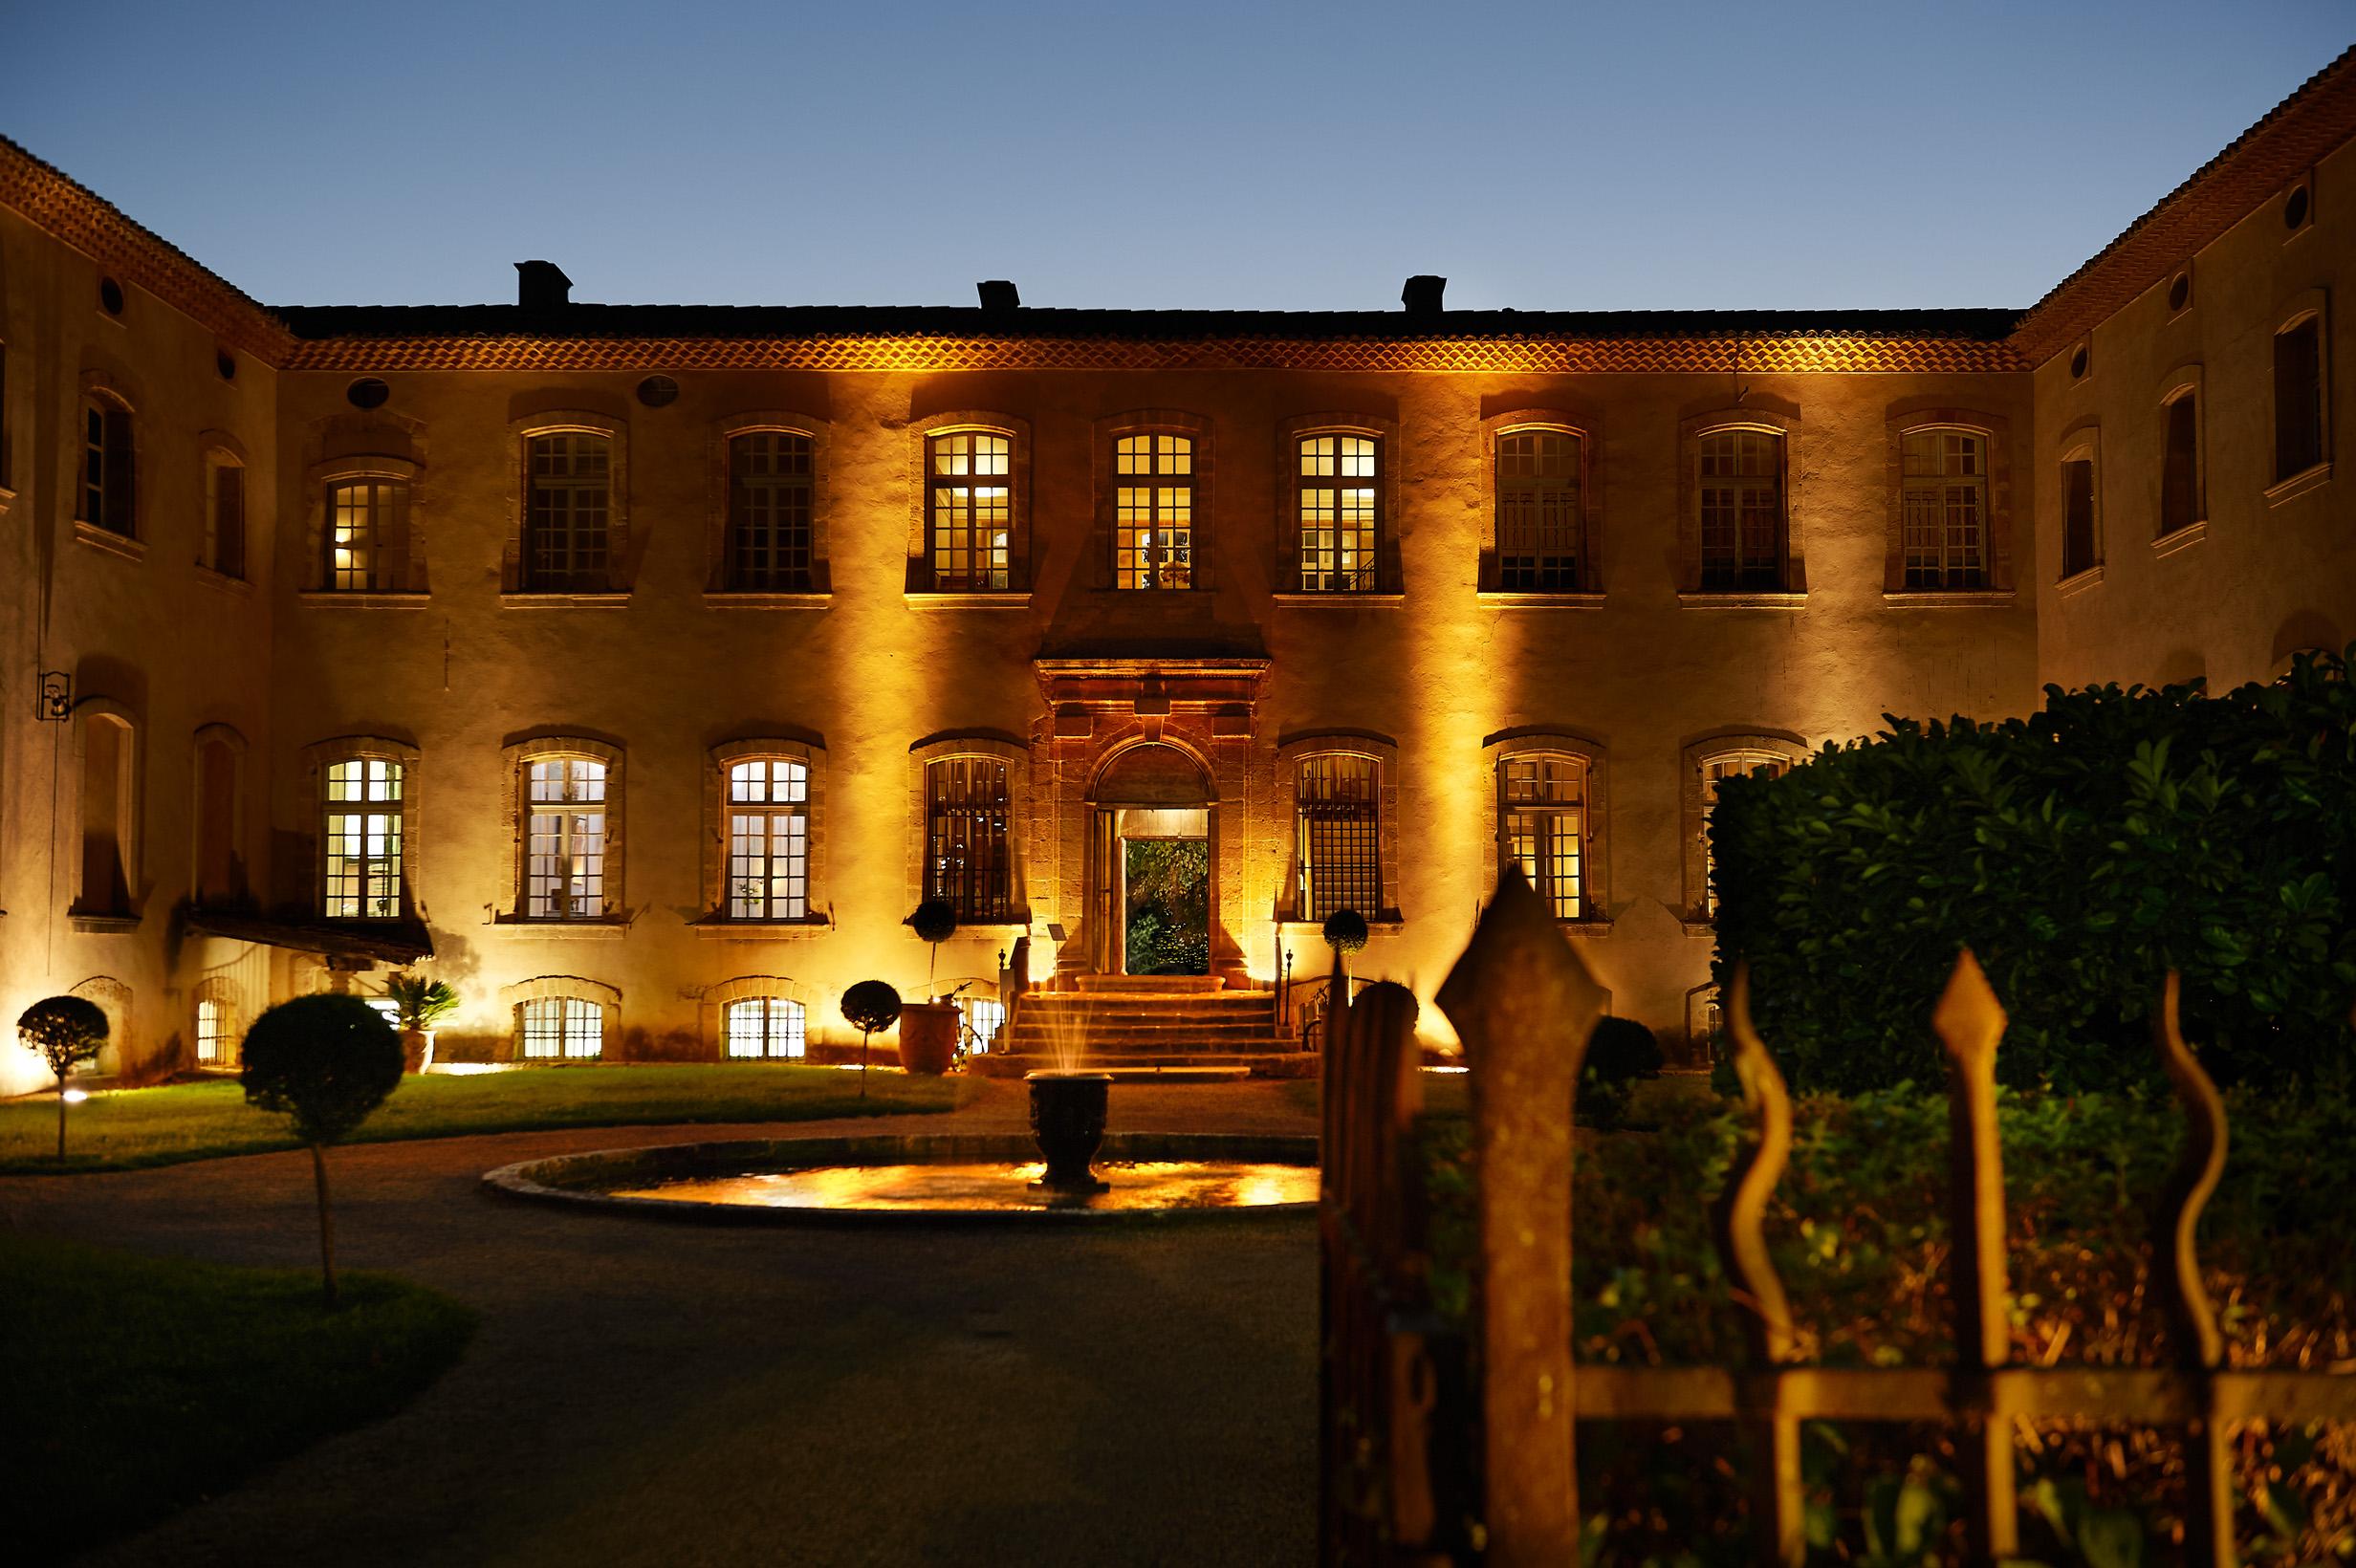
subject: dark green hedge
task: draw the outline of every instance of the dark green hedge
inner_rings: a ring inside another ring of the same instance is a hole
[[[2183,970],[2188,1038],[2221,1080],[2275,1081],[2345,1071],[2356,1052],[2348,1021],[2356,986],[2356,689],[2348,680],[2348,654],[2302,657],[2282,682],[2207,698],[2197,687],[2047,689],[2047,708],[2028,720],[1928,725],[1888,717],[1885,734],[1825,751],[1778,778],[1755,775],[1722,784],[1710,830],[1718,901],[1715,980],[1726,986],[1736,954],[1752,961],[1754,1018],[1797,1086],[1849,1091],[1940,1079],[1945,1062],[1927,1020],[1960,945],[1973,947],[2012,1017],[1998,1063],[2003,1081],[2077,1090],[2113,1087],[2154,1078],[2147,1018],[2166,969]]]

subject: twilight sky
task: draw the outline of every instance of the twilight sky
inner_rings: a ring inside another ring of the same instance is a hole
[[[1022,3],[760,4],[737,0],[467,0],[463,3],[0,0],[0,129],[270,304],[511,300],[514,259],[554,258],[587,300],[734,303],[972,303],[975,278],[1013,276],[1030,305],[1391,309],[1407,272],[1446,273],[1451,306],[1538,309],[2027,305],[2356,37],[2347,0],[1959,4],[1429,5]]]

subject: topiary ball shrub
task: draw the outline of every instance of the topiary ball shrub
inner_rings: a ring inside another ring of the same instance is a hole
[[[1325,920],[1321,928],[1321,936],[1336,952],[1346,954],[1361,950],[1366,946],[1369,936],[1369,928],[1363,916],[1354,909],[1343,908],[1336,911]]]
[[[928,947],[928,987],[936,967],[939,945],[955,934],[959,925],[955,907],[946,900],[928,899],[920,904],[905,922]]]
[[[110,1026],[103,1010],[86,998],[59,994],[34,1003],[20,1015],[17,1023],[20,1043],[39,1056],[57,1080],[58,1103],[57,1159],[65,1158],[67,1103],[65,1080],[76,1065],[95,1058],[108,1037]]]
[[[1582,1068],[1585,1076],[1616,1084],[1658,1077],[1667,1060],[1653,1030],[1636,1020],[1608,1016],[1600,1019],[1590,1035]]]
[[[291,1116],[298,1138],[315,1144],[336,1143],[359,1126],[401,1081],[404,1064],[399,1035],[382,1013],[360,996],[344,994],[322,994],[294,998],[263,1012],[249,1032],[244,1045],[242,1077],[247,1101],[260,1109]]]
[[[900,1015],[902,999],[894,988],[879,979],[856,983],[846,990],[840,1004],[844,1019],[862,1031],[861,1095],[865,1096],[869,1051],[868,1040],[872,1034],[890,1028]]]

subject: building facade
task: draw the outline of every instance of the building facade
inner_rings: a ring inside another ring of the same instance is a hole
[[[1239,987],[1325,966],[1320,922],[1346,907],[1370,923],[1358,971],[1434,991],[1504,864],[1529,872],[1626,1015],[1678,1045],[1702,1029],[1712,936],[1704,822],[1715,778],[1875,730],[1884,713],[1994,718],[2032,709],[2041,682],[2261,679],[2295,651],[2356,638],[2356,493],[2331,462],[2356,433],[2330,390],[2352,350],[2333,297],[2356,250],[2356,65],[2344,56],[2031,311],[1560,314],[1446,311],[1437,279],[1411,279],[1399,312],[1268,314],[1028,309],[992,284],[975,309],[729,309],[578,305],[554,266],[522,263],[512,307],[264,309],[21,149],[0,144],[0,1013],[68,989],[102,1001],[119,1026],[105,1067],[135,1078],[233,1057],[242,1025],[273,999],[420,966],[462,992],[442,1051],[480,1060],[786,1058],[840,1045],[840,993],[859,979],[992,996],[1011,963],[1046,987],[1132,968],[1134,846],[1175,841],[1205,882],[1204,968]],[[961,929],[931,956],[903,921],[927,896],[954,904]],[[0,1067],[0,1089],[33,1086],[30,1055]]]

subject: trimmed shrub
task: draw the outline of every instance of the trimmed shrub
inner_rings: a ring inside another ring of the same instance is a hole
[[[901,996],[888,983],[878,980],[857,982],[845,991],[840,1006],[843,1018],[862,1032],[861,1096],[865,1097],[871,1034],[891,1028],[898,1018],[903,1005]]]
[[[39,1056],[57,1080],[58,1111],[57,1158],[62,1162],[66,1153],[66,1078],[81,1061],[95,1059],[108,1038],[110,1026],[102,1009],[85,998],[58,994],[34,1003],[18,1017],[19,1042]]]
[[[2183,971],[2186,1035],[2220,1080],[2278,1080],[2345,1071],[2356,1054],[2347,1015],[2356,988],[2356,697],[2345,656],[2301,657],[2285,679],[2209,699],[2198,686],[2048,688],[2046,708],[2025,721],[1922,723],[1887,716],[1883,735],[1826,750],[1778,778],[1756,774],[1722,784],[1710,827],[1718,903],[1714,979],[1728,985],[1736,954],[1750,958],[1754,1019],[1795,1087],[1852,1091],[1941,1080],[1946,1060],[1928,1020],[1961,946],[1973,948],[2011,1018],[1997,1071],[2004,1082],[2098,1090],[2154,1078],[2148,1022],[2167,969]]]
[[[351,994],[326,993],[298,997],[271,1007],[256,1019],[244,1041],[242,1079],[247,1102],[261,1110],[290,1116],[296,1135],[311,1147],[321,1236],[321,1260],[325,1300],[333,1308],[338,1298],[334,1261],[332,1211],[324,1146],[341,1140],[360,1125],[400,1083],[404,1070],[404,1051],[392,1025],[363,998]]]

